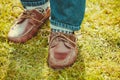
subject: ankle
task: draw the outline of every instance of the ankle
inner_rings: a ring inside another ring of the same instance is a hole
[[[43,11],[47,11],[46,10],[50,5],[49,1],[44,4],[37,6],[27,6],[25,7],[28,11],[29,10],[35,9],[41,11],[42,8]]]
[[[54,32],[59,32],[67,34],[74,34],[74,31],[69,29],[63,28],[59,26],[57,26],[50,24],[51,28],[51,31]]]

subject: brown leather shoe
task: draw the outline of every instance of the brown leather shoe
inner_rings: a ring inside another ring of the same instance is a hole
[[[35,10],[37,9],[31,10],[27,10],[22,13],[14,25],[13,25],[8,34],[8,39],[11,41],[16,42],[23,43],[32,38],[38,31],[38,30],[45,21],[49,18],[50,14],[50,9],[48,8],[45,13],[41,11]]]
[[[58,32],[53,32],[50,34],[49,43],[49,51],[48,60],[48,64],[51,68],[55,69],[59,69],[63,68],[68,67],[74,63],[77,57],[77,53],[78,53],[76,42],[76,38],[74,34],[65,34]]]

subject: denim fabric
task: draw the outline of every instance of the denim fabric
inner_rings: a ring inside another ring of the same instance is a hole
[[[38,6],[43,4],[47,2],[49,0],[21,0],[21,2],[24,7],[29,6]]]
[[[86,0],[50,0],[51,10],[51,17],[50,21],[52,25],[58,26],[64,28],[69,29],[73,31],[75,31],[80,29],[80,26],[82,22],[84,15],[85,10],[85,6]],[[21,0],[21,1],[24,6],[28,5],[26,6],[34,6],[38,5],[37,6],[41,4],[43,4],[49,0]]]
[[[80,29],[80,26],[84,16],[85,8],[85,4],[86,0],[50,0],[51,8],[51,24],[61,27],[69,29],[75,31]]]

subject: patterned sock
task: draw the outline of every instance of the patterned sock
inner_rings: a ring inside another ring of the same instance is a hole
[[[52,32],[61,32],[67,34],[74,34],[74,31],[73,31],[69,29],[64,28],[50,24]]]
[[[27,6],[25,7],[27,10],[38,9],[36,10],[41,10],[42,7],[43,11],[47,11],[46,10],[50,5],[49,1],[44,4],[39,6]]]

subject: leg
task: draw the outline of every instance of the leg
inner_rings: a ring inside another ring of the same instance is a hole
[[[72,65],[76,59],[78,51],[77,53],[77,49],[76,40],[74,33],[74,31],[81,29],[80,28],[81,23],[83,19],[85,10],[85,0],[52,0],[50,1],[51,5],[51,23],[52,33],[50,35],[49,52],[48,63],[50,67],[58,69],[58,68],[62,68]]]
[[[48,1],[49,0],[21,0],[21,2],[25,8],[26,9],[20,16],[17,20],[15,24],[13,25],[8,34],[8,39],[11,41],[16,42],[23,43],[30,39],[36,34],[43,23],[49,18],[50,14],[50,9],[48,8],[49,6],[47,5]]]
[[[84,16],[85,8],[85,0],[52,0],[50,1],[51,5],[51,24],[64,28],[65,28],[75,31],[80,29],[80,26]]]

